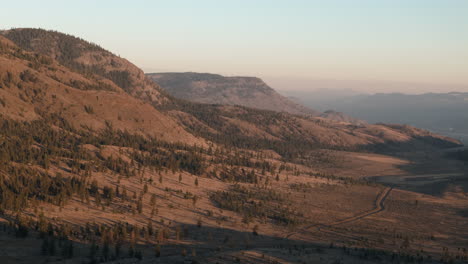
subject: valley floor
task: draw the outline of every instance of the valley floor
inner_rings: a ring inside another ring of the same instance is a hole
[[[468,233],[468,181],[466,165],[461,162],[445,158],[443,153],[422,153],[396,157],[380,155],[336,151],[331,154],[341,165],[331,164],[317,167],[317,171],[333,173],[351,179],[365,178],[375,180],[381,184],[366,184],[362,182],[353,182],[310,174],[283,172],[266,187],[241,185],[258,191],[271,190],[286,198],[284,203],[278,201],[275,206],[286,206],[299,217],[296,225],[279,225],[261,217],[246,220],[244,215],[222,208],[209,197],[213,192],[232,188],[231,184],[211,178],[204,178],[191,175],[167,172],[163,174],[162,182],[149,184],[148,193],[157,195],[158,213],[154,216],[146,209],[141,214],[128,215],[124,204],[103,208],[92,206],[75,199],[64,207],[56,207],[44,204],[41,210],[46,211],[50,218],[78,226],[88,223],[102,223],[107,224],[128,222],[132,224],[144,226],[150,221],[160,228],[178,229],[185,235],[175,234],[161,241],[153,238],[138,239],[135,246],[142,254],[141,263],[261,263],[385,263],[420,261],[426,263],[451,261],[460,262],[467,257]],[[67,259],[58,253],[52,256],[45,256],[41,250],[42,239],[33,234],[27,238],[13,238],[11,227],[5,226],[0,232],[0,263],[55,263],[86,263],[90,261],[89,245],[75,241],[74,257]],[[136,177],[117,179],[111,175],[103,173],[95,176],[100,184],[120,182],[131,193],[141,192],[140,179]],[[115,249],[111,248],[107,257],[98,252],[94,261],[114,263],[133,263],[140,260],[128,254],[129,245],[124,244],[119,257],[115,256]],[[182,193],[190,193],[199,197],[196,203],[183,197]],[[145,172],[144,178],[158,178],[157,173]],[[148,196],[144,200],[144,207],[150,209]],[[155,247],[160,247],[160,257],[155,257]],[[57,240],[56,251],[60,252],[61,242]],[[102,252],[102,245],[97,251]]]

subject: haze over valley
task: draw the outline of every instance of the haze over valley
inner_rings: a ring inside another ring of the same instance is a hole
[[[372,123],[393,123],[406,124],[429,130],[459,139],[466,143],[468,139],[468,93],[464,92],[436,93],[413,94],[391,93],[366,94],[348,90],[342,90],[320,89],[322,90],[304,91],[281,91],[285,96],[289,96],[294,100],[307,106],[313,106],[322,111],[333,110],[346,113],[352,116],[366,121]]]

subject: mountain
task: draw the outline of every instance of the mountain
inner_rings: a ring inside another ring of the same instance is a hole
[[[110,124],[116,129],[125,130],[134,133],[156,136],[168,141],[174,142],[195,143],[201,141],[184,130],[177,122],[145,102],[137,99],[126,92],[119,81],[111,77],[116,70],[111,64],[99,66],[87,62],[82,64],[73,62],[81,59],[90,52],[95,53],[94,49],[83,47],[96,47],[92,45],[81,45],[83,41],[69,42],[82,47],[81,55],[70,55],[65,52],[74,49],[70,46],[51,48],[40,54],[23,50],[19,48],[11,41],[1,37],[2,52],[0,70],[0,76],[3,81],[0,95],[4,106],[1,114],[5,117],[25,121],[31,121],[46,118],[53,115],[59,116],[69,122],[77,129],[87,128],[93,130],[103,129]],[[134,89],[151,89],[151,95],[160,97],[156,86],[149,81],[139,82],[139,79],[131,74],[137,68],[127,63],[125,74],[130,82],[136,85]],[[38,45],[33,47],[40,49],[44,47],[54,47],[56,40],[52,37],[51,44],[46,46],[45,42],[37,41]],[[98,52],[106,55],[110,61],[119,61],[118,57],[111,55],[106,51],[102,50]],[[64,58],[75,58],[72,60],[61,59],[64,64],[46,55],[51,54]],[[54,36],[71,37],[55,32],[47,32]],[[86,67],[94,69],[96,73],[87,72]],[[5,36],[11,36],[15,31],[7,31]],[[29,30],[18,30],[18,32],[29,34]],[[13,41],[20,35],[14,35]],[[145,78],[142,73],[140,77]],[[123,66],[119,64],[118,68]]]
[[[404,142],[416,136],[392,131],[381,125],[371,127],[356,127],[345,124],[336,124],[324,119],[258,110],[239,106],[203,105],[178,100],[168,95],[156,84],[144,75],[141,70],[129,62],[93,44],[72,36],[56,32],[37,29],[16,29],[2,32],[10,41],[8,53],[15,55],[17,59],[4,64],[4,70],[13,74],[13,79],[20,79],[20,85],[34,89],[41,83],[54,90],[44,89],[43,101],[31,100],[28,105],[27,115],[34,115],[36,109],[44,113],[60,115],[77,128],[86,127],[93,129],[102,129],[110,122],[116,129],[144,134],[158,135],[163,139],[188,143],[201,144],[207,141],[224,144],[229,143],[241,147],[270,148],[285,153],[300,153],[299,149],[317,146],[339,148],[366,148],[390,142]],[[23,83],[20,75],[27,71],[38,78],[38,83],[29,82]],[[21,92],[4,95],[12,100],[21,101]],[[144,106],[147,111],[141,110],[134,104]],[[424,133],[418,133],[417,138],[423,138]],[[48,67],[49,61],[58,66]],[[386,134],[386,137],[377,136],[378,133]],[[35,60],[28,57],[46,58]],[[24,93],[35,94],[24,89]],[[17,112],[15,116],[26,115]],[[117,100],[112,97],[123,97]],[[268,91],[272,89],[263,87]],[[19,50],[16,45],[21,45]]]
[[[338,94],[329,93],[320,97],[314,92],[305,92],[300,95],[302,103],[315,106],[319,109],[332,109],[347,113],[357,118],[373,123],[383,122],[384,123],[395,123],[406,124],[437,132],[449,136],[455,137],[468,142],[468,100],[468,93],[461,93],[457,92],[445,93],[408,94],[396,93],[387,94],[383,93],[369,95],[365,94],[345,96]],[[291,95],[297,95],[297,93],[291,93]]]
[[[236,105],[279,112],[285,112],[296,115],[302,115],[320,117],[339,122],[346,122],[355,125],[363,125],[365,122],[347,115],[341,112],[329,111],[321,113],[311,108],[305,107],[295,99],[284,97],[271,88],[259,78],[253,77],[225,77],[220,75],[204,73],[185,72],[187,73],[151,73],[147,75],[157,83],[165,90],[174,97],[195,102],[207,104]]]
[[[293,114],[308,115],[315,116],[320,114],[316,111],[298,104],[279,94],[260,79],[255,77],[227,77],[215,74],[187,72],[185,73],[151,73],[146,75],[163,87],[169,93],[175,97],[201,103],[231,105],[237,105],[280,112],[287,112]]]
[[[305,262],[289,252],[304,248],[302,253],[313,252],[312,260],[346,258],[360,264],[365,255],[374,254],[385,260],[423,254],[419,247],[402,249],[403,234],[413,241],[431,243],[423,257],[439,258],[439,249],[448,248],[453,251],[464,241],[465,233],[452,234],[451,224],[460,221],[459,208],[443,207],[443,203],[458,205],[458,192],[447,200],[417,193],[420,189],[397,190],[367,180],[378,175],[394,175],[414,171],[421,163],[432,173],[445,169],[457,170],[460,165],[442,155],[446,148],[461,146],[458,141],[406,125],[386,124],[370,124],[354,125],[347,122],[336,122],[325,118],[250,108],[245,106],[197,103],[175,98],[164,91],[133,64],[89,42],[61,33],[36,29],[13,29],[0,34],[0,233],[0,263],[136,263],[232,263],[255,262],[275,256],[293,263]],[[436,240],[427,235],[433,230],[412,228],[421,218],[435,223],[441,214],[445,220],[437,225]],[[335,229],[316,237],[316,223],[329,223]],[[390,216],[366,217],[383,211],[386,197],[391,197]],[[344,244],[356,247],[356,254],[342,255]],[[357,224],[339,228],[340,223]],[[345,234],[340,241],[336,240],[337,234]],[[363,234],[368,240],[358,244]],[[449,186],[455,186],[458,182],[452,179]],[[398,228],[388,223],[398,223]],[[450,239],[438,239],[451,235]]]
[[[320,117],[292,115],[286,112],[276,112],[239,106],[199,104],[175,98],[169,95],[133,64],[93,44],[72,36],[52,31],[37,29],[15,29],[2,32],[8,40],[1,38],[4,44],[3,69],[4,75],[12,89],[4,91],[3,100],[7,106],[7,116],[27,120],[45,118],[44,114],[60,116],[77,129],[101,130],[110,125],[116,129],[150,136],[173,142],[196,144],[214,143],[244,148],[269,149],[290,157],[299,157],[316,148],[371,149],[384,146],[394,149],[394,143],[401,144],[401,150],[408,141],[408,147],[432,145],[435,140],[443,144],[457,144],[457,142],[422,130],[397,128],[384,125],[355,125],[347,123],[338,123]],[[165,85],[169,82],[189,84],[216,90],[217,83],[224,84],[227,90],[232,90],[225,82],[226,78],[222,76],[190,73],[188,74],[151,75]],[[245,91],[248,95],[250,84],[256,84],[263,95],[275,92],[258,79],[252,78],[233,77],[228,80],[240,87],[234,91]],[[179,79],[173,76],[183,76]],[[337,113],[327,112],[333,115]]]
[[[95,80],[110,80],[117,86],[131,95],[156,104],[162,104],[167,102],[167,98],[162,94],[158,86],[144,75],[143,71],[125,59],[115,55],[97,45],[76,37],[54,31],[48,31],[40,29],[21,28],[3,31],[2,34],[24,50],[31,51],[44,55],[56,60],[62,65],[73,71],[84,75]]]

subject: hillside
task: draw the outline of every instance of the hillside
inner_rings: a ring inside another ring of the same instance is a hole
[[[194,103],[167,95],[134,65],[86,41],[60,33],[40,30],[17,29],[5,32],[0,38],[0,249],[0,263],[221,263],[259,263],[338,262],[344,258],[351,263],[374,263],[376,259],[390,264],[395,259],[421,258],[425,260],[446,258],[445,248],[452,251],[450,258],[468,257],[460,249],[465,245],[468,232],[464,225],[453,235],[453,226],[464,221],[465,203],[463,181],[456,178],[429,182],[438,186],[449,185],[442,193],[424,193],[410,181],[388,187],[369,180],[373,177],[403,175],[420,169],[420,163],[431,173],[457,174],[464,169],[464,161],[447,159],[443,149],[460,146],[458,141],[409,126],[393,124],[357,125],[315,117],[237,106]],[[421,228],[421,218],[435,225]],[[70,47],[80,51],[77,55],[67,56]],[[85,61],[92,54],[103,57]]]
[[[111,81],[116,85],[133,96],[149,101],[155,104],[163,104],[167,102],[167,98],[162,94],[158,86],[146,78],[143,71],[125,59],[117,56],[106,50],[94,44],[73,36],[53,31],[48,31],[40,29],[21,28],[17,29],[7,30],[1,33],[21,48],[27,51],[33,51],[40,54],[48,56],[56,60],[62,65],[75,72],[79,73],[96,80],[106,79]]]
[[[203,142],[185,131],[177,122],[148,104],[131,96],[120,87],[110,80],[92,75],[86,75],[73,71],[47,56],[22,50],[10,41],[0,36],[1,53],[0,58],[0,76],[1,84],[0,95],[3,118],[11,118],[15,120],[28,121],[47,119],[54,116],[63,119],[71,124],[76,129],[101,130],[110,125],[117,129],[139,134],[158,137],[171,142],[179,142],[193,144]]]
[[[259,78],[251,77],[227,77],[215,74],[187,72],[185,73],[151,73],[146,75],[160,85],[170,94],[177,98],[188,100],[195,102],[211,104],[237,105],[280,112],[287,112],[293,114],[308,115],[315,116],[320,114],[316,111],[298,104],[279,94]]]

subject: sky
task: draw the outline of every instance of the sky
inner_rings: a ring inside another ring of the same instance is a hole
[[[52,0],[36,0],[8,1],[0,0],[0,28],[27,27],[51,29],[75,35],[95,43],[129,60],[147,72],[177,72],[184,71],[207,72],[231,75],[259,76],[278,89],[313,89],[325,82],[346,86],[348,80],[351,88],[359,90],[400,91],[414,92],[422,90],[433,91],[468,90],[468,0],[329,0],[325,1],[303,0],[235,0],[175,0],[171,1],[117,0],[86,0],[74,1]]]

